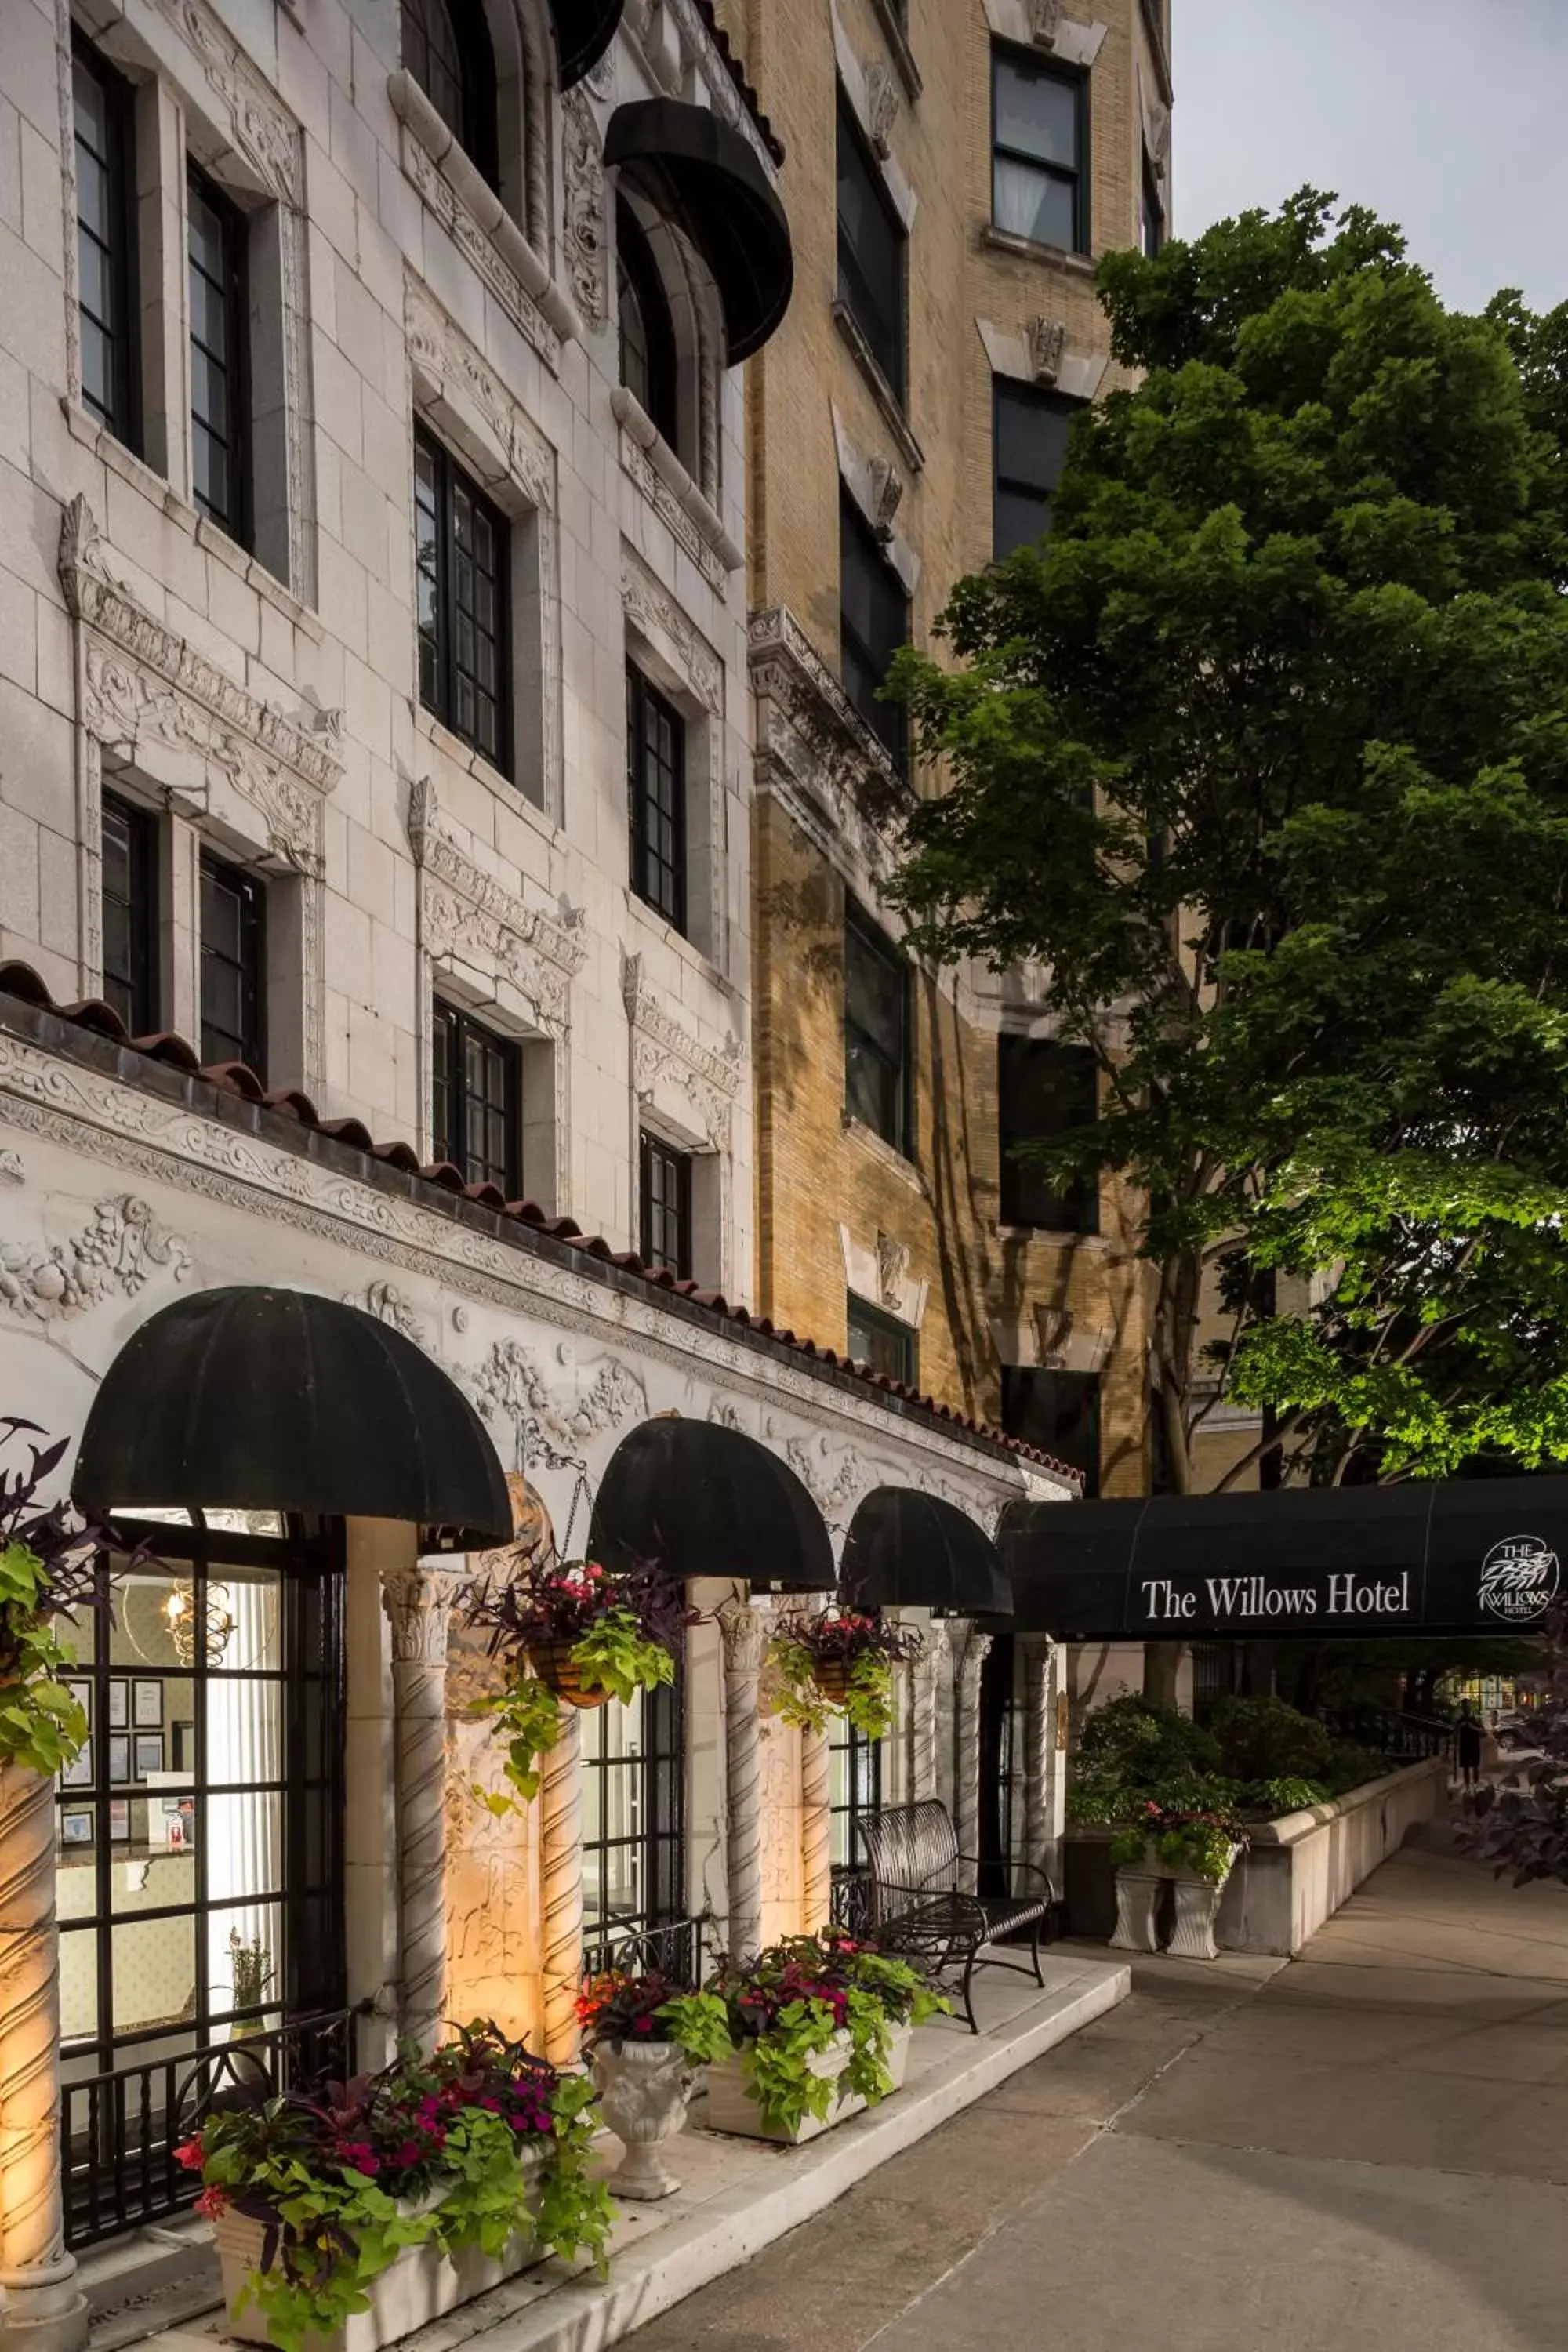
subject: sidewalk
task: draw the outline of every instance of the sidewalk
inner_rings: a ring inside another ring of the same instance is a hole
[[[632,2339],[642,2352],[1028,2352],[1047,2341],[1067,2352],[1531,2352],[1561,2333],[1568,2221],[1568,1894],[1556,1886],[1513,1890],[1451,1853],[1437,1830],[1386,1864],[1293,1963],[1139,1964],[1131,2000],[844,2199],[835,2211]]]

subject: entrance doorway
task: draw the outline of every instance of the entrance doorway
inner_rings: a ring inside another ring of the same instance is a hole
[[[89,1725],[89,1740],[57,1788],[63,2152],[68,2242],[79,2247],[175,2211],[192,2200],[200,2182],[174,2162],[174,2148],[224,2083],[288,2083],[322,2071],[353,2072],[342,1910],[342,1564],[339,1533],[271,1513],[207,1511],[114,1520],[129,1555],[100,1560],[94,1607],[60,1630],[78,1654],[73,1683]]]

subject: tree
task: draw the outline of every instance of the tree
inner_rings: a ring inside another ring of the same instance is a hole
[[[902,656],[898,683],[943,785],[907,814],[897,886],[918,949],[937,959],[1037,964],[1059,1033],[1093,1047],[1103,1076],[1100,1118],[1039,1151],[1055,1176],[1115,1171],[1131,1187],[1152,1294],[1151,1388],[1167,1485],[1189,1492],[1202,1421],[1223,1395],[1268,1411],[1265,1435],[1226,1485],[1271,1447],[1314,1482],[1440,1475],[1484,1458],[1532,1466],[1568,1455],[1568,310],[1539,320],[1506,296],[1481,320],[1447,311],[1394,228],[1310,190],[1161,252],[1108,256],[1098,275],[1116,361],[1142,375],[1077,420],[1047,540],[956,587],[942,622],[952,662]]]

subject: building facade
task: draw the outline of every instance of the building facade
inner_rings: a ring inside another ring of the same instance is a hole
[[[707,0],[9,0],[0,120],[0,1402],[75,1442],[124,1350],[173,1307],[212,1291],[300,1292],[398,1334],[468,1402],[517,1482],[521,1528],[581,1548],[584,1508],[618,1444],[660,1415],[739,1431],[795,1468],[835,1542],[871,1488],[914,1485],[990,1526],[1009,1498],[1074,1491],[1059,1462],[877,1382],[749,1307],[753,1242],[753,791],[742,362],[764,348],[789,300],[796,178]],[[139,1521],[149,1548],[76,1638],[90,1744],[56,1788],[0,1769],[0,2320],[43,2352],[81,2340],[80,2250],[174,2210],[193,2188],[170,2159],[181,2100],[236,2030],[279,2054],[356,2013],[363,2062],[400,2029],[483,2009],[569,2056],[583,1956],[611,1932],[691,1920],[740,1942],[821,1921],[860,1765],[826,1751],[754,1709],[767,1615],[746,1605],[744,1561],[713,1559],[671,1706],[600,1711],[555,1762],[538,1808],[496,1822],[472,1803],[489,1762],[467,1709],[485,1670],[456,1625],[453,1566],[422,1558],[417,1521],[377,1504],[316,1507],[274,1496],[102,1495]],[[942,1791],[972,1825],[982,1786],[974,1698],[986,1636],[935,1628],[878,1769],[881,1796]],[[1018,1836],[1047,1857],[1060,1809],[1047,1643],[1026,1688]],[[262,1410],[265,1366],[234,1377],[233,1415]]]

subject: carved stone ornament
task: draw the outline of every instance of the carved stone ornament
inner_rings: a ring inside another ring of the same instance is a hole
[[[1034,1308],[1038,1361],[1042,1368],[1060,1368],[1072,1338],[1075,1323],[1074,1312],[1066,1306],[1037,1302]]]
[[[890,537],[894,520],[904,492],[905,483],[889,461],[879,457],[869,460],[872,497],[872,522],[879,537],[885,541]]]
[[[892,68],[876,63],[866,69],[865,79],[867,127],[874,152],[880,160],[888,160],[891,151],[891,133],[900,110],[900,101]]]
[[[269,83],[229,35],[205,0],[153,0],[153,5],[195,54],[228,121],[231,143],[276,198],[297,210],[303,203],[302,157],[298,129],[280,106]]]
[[[604,328],[608,315],[607,263],[608,235],[602,140],[593,110],[582,89],[573,89],[562,99],[564,213],[563,241],[574,296],[585,322],[595,331]]]
[[[679,671],[696,699],[716,718],[723,714],[723,669],[720,657],[699,632],[677,601],[643,562],[624,547],[622,572],[623,602],[627,616],[647,634]]]
[[[911,1257],[910,1247],[885,1232],[879,1230],[876,1239],[876,1249],[879,1301],[884,1307],[897,1311],[901,1304]]]
[[[651,1101],[662,1082],[684,1094],[692,1106],[697,1124],[715,1150],[727,1150],[731,1140],[733,1105],[742,1076],[740,1039],[730,1034],[721,1051],[705,1045],[681,1024],[647,985],[645,959],[636,954],[623,960],[623,998],[632,1030],[633,1084],[641,1100]]]
[[[460,950],[466,961],[487,960],[498,976],[507,978],[531,1003],[542,1029],[559,1034],[567,1024],[569,980],[581,969],[587,951],[578,919],[563,923],[532,908],[485,871],[441,827],[435,785],[424,777],[411,786],[408,834],[420,880],[421,945],[436,958]]]
[[[1172,124],[1171,109],[1156,98],[1147,104],[1144,110],[1145,144],[1151,161],[1163,176],[1169,152]]]
[[[9,1149],[0,1149],[0,1184],[22,1184],[25,1180],[25,1169],[20,1154]]]
[[[454,1571],[417,1563],[406,1568],[383,1570],[383,1601],[392,1636],[392,1651],[395,1663],[445,1665],[450,1614],[461,1587],[462,1578]]]
[[[407,123],[403,124],[400,153],[405,173],[438,226],[463,254],[506,315],[553,373],[559,370],[562,340],[539,306]]]
[[[1030,38],[1035,45],[1049,49],[1054,47],[1059,28],[1062,11],[1062,0],[1026,0]]]
[[[1040,314],[1027,320],[1026,336],[1031,373],[1036,383],[1046,387],[1054,386],[1058,382],[1065,355],[1068,328],[1066,321]]]
[[[135,1297],[156,1271],[166,1269],[175,1282],[185,1280],[193,1267],[185,1244],[162,1224],[148,1203],[130,1194],[100,1201],[83,1230],[61,1244],[0,1241],[0,1309],[45,1325],[75,1318],[115,1294]]]
[[[515,1339],[494,1342],[479,1370],[462,1381],[481,1413],[488,1419],[527,1423],[547,1441],[577,1455],[587,1444],[631,1422],[648,1418],[648,1399],[643,1379],[616,1358],[605,1356],[584,1367],[567,1340],[559,1341],[548,1366],[528,1344]]]
[[[556,455],[546,438],[461,331],[411,276],[405,288],[405,336],[411,362],[441,396],[456,387],[478,409],[489,428],[510,475],[534,507],[552,512],[555,505]]]
[[[393,1328],[419,1347],[427,1349],[428,1339],[423,1322],[402,1292],[392,1282],[374,1281],[363,1289],[343,1293],[343,1303],[356,1307]]]

